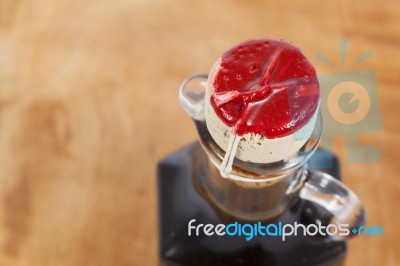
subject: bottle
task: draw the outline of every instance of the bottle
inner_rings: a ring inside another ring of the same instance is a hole
[[[225,158],[225,166],[229,147],[221,148],[207,125],[207,85],[208,75],[204,74],[190,77],[181,86],[179,96],[181,104],[195,124],[199,140],[162,160],[158,165],[158,175],[160,264],[173,266],[220,265],[244,265],[248,266],[257,265],[343,265],[346,252],[346,239],[351,236],[351,229],[361,226],[364,222],[364,209],[358,197],[340,181],[339,161],[333,154],[318,147],[322,129],[322,118],[320,113],[315,114],[315,123],[303,145],[295,152],[278,161],[261,163],[256,163],[235,158],[231,160],[232,166],[227,173],[223,167]],[[330,230],[320,230],[329,226]],[[296,227],[297,235],[293,234]]]

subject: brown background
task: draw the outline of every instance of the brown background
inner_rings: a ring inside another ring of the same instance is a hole
[[[400,78],[400,4],[399,0],[387,1],[212,1],[91,1],[0,0],[0,265],[155,265],[157,261],[157,221],[155,183],[155,166],[159,159],[196,138],[193,125],[177,102],[177,89],[183,79],[192,74],[208,71],[221,53],[237,42],[254,37],[275,36],[291,40],[302,48],[321,74],[332,73],[332,69],[316,60],[315,55],[319,50],[339,65],[340,59],[337,42],[342,36],[348,39],[348,62],[352,62],[364,51],[371,49],[374,55],[359,66],[364,69],[371,68],[377,72],[383,127],[382,131],[360,135],[360,141],[379,148],[383,159],[377,164],[344,164],[345,183],[355,190],[365,204],[369,225],[384,226],[384,237],[361,237],[351,240],[347,265],[398,265],[400,261],[399,199],[400,195],[399,124]],[[335,140],[335,151],[345,160],[346,138],[342,137]]]

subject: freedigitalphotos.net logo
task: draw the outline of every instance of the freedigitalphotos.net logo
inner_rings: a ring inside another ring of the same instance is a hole
[[[219,224],[215,225],[211,224],[196,224],[196,219],[193,219],[188,222],[188,236],[225,236],[232,237],[236,236],[240,237],[244,237],[246,241],[250,241],[255,237],[277,237],[286,242],[287,237],[300,235],[307,236],[312,236],[319,235],[325,237],[347,237],[351,235],[382,236],[383,236],[383,228],[379,226],[372,226],[368,227],[364,226],[357,228],[350,229],[348,224],[334,224],[322,225],[321,223],[304,225],[296,222],[293,224],[284,224],[280,221],[276,223],[270,223],[265,225],[260,222],[250,224],[248,223],[242,224],[238,222],[231,223],[227,225],[223,224]]]

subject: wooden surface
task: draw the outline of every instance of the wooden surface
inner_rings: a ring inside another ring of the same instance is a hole
[[[316,54],[319,50],[338,64],[340,59],[337,41],[342,37],[348,38],[348,59],[353,62],[364,50],[371,49],[374,55],[362,64],[362,68],[373,68],[377,75],[383,127],[381,131],[360,135],[360,141],[380,148],[382,159],[378,164],[344,164],[345,183],[355,190],[365,204],[369,225],[384,226],[384,237],[360,237],[350,241],[347,265],[399,265],[400,261],[400,180],[399,139],[400,63],[400,1],[271,1],[210,1],[88,1],[0,0],[0,266],[29,265],[157,265],[157,223],[155,179],[155,167],[158,160],[196,138],[194,127],[177,102],[177,90],[182,80],[191,74],[207,72],[220,54],[235,43],[254,37],[275,36],[291,40],[300,47],[316,66],[319,73],[331,73],[332,69],[316,60]],[[334,150],[345,159],[346,138],[336,138]]]

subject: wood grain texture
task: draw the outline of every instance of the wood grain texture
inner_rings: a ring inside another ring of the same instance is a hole
[[[340,63],[337,42],[342,36],[348,39],[348,60],[353,61],[365,50],[370,49],[374,54],[361,66],[374,69],[377,74],[383,129],[377,132],[361,134],[359,141],[380,148],[382,159],[378,164],[344,164],[345,182],[358,193],[366,207],[369,225],[378,224],[384,227],[384,237],[369,238],[362,237],[351,240],[347,265],[400,265],[399,225],[400,181],[399,139],[400,63],[400,2],[396,0],[380,1],[297,1],[293,3],[282,1],[187,1],[154,0],[88,1],[0,0],[0,266],[39,265],[157,265],[157,227],[155,167],[159,159],[196,138],[193,124],[178,105],[177,90],[182,80],[192,74],[208,71],[216,59],[225,49],[242,40],[264,36],[275,36],[291,40],[299,46],[317,67],[319,73],[331,73],[331,69],[314,59],[318,50]],[[345,138],[336,138],[335,151],[345,160],[346,144]]]

